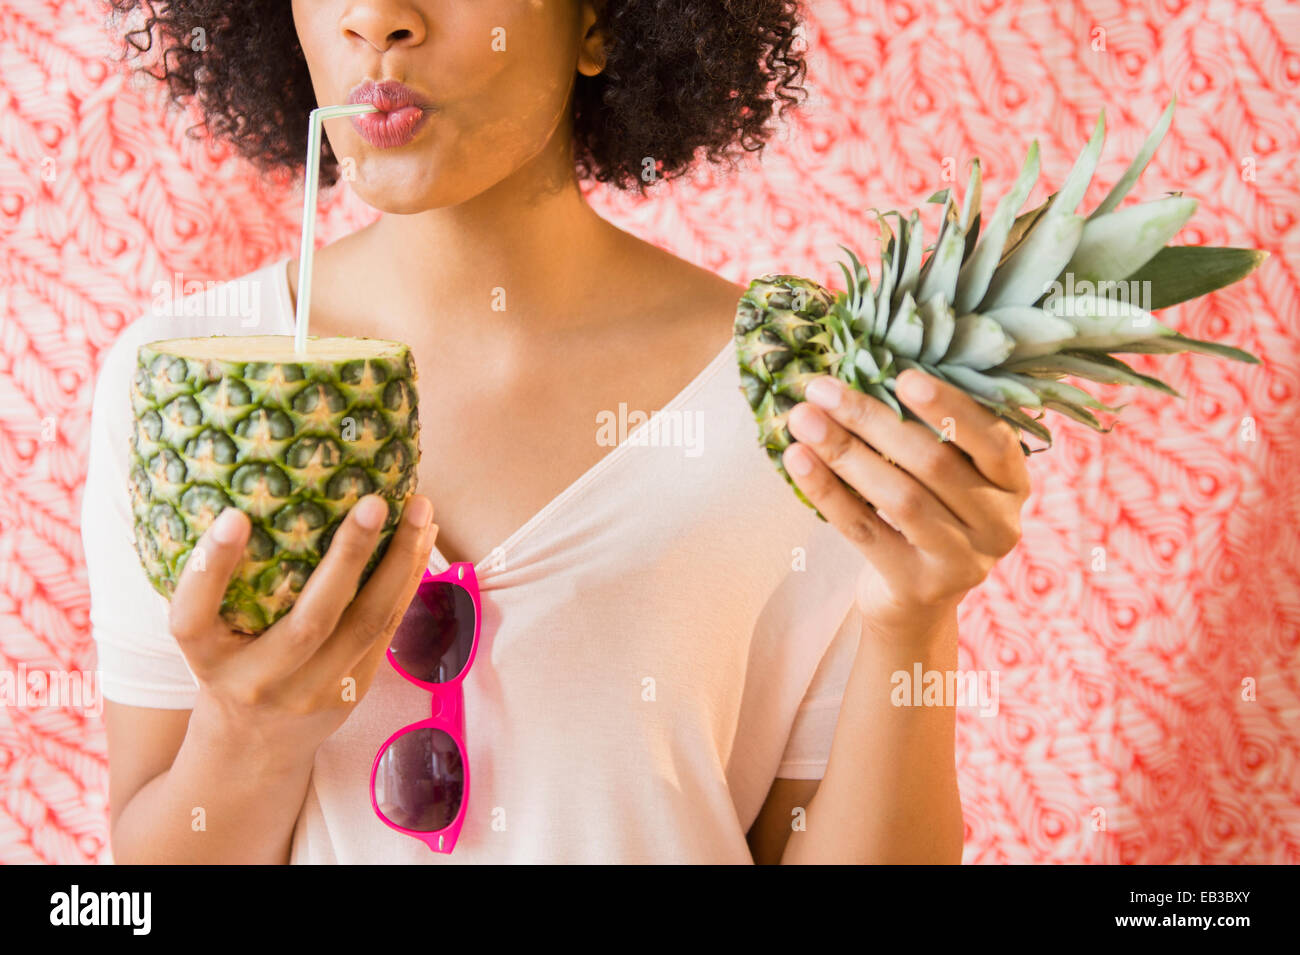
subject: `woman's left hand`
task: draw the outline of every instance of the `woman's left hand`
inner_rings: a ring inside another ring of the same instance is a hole
[[[1031,488],[1017,430],[950,384],[911,369],[897,378],[897,398],[944,435],[945,441],[917,421],[901,421],[889,406],[826,375],[809,383],[806,399],[789,412],[788,427],[797,441],[784,451],[784,466],[806,496],[830,522],[868,557],[858,588],[857,600],[869,630],[882,638],[920,639],[940,631],[966,593],[982,581],[997,560],[1015,547],[1020,537],[1019,514]],[[894,524],[894,528],[844,487],[851,486]]]

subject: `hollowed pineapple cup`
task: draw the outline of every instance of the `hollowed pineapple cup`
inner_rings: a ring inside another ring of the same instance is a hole
[[[136,548],[152,586],[169,599],[202,534],[224,508],[233,506],[246,513],[253,527],[244,553],[232,576],[221,607],[222,616],[236,631],[259,634],[288,612],[348,511],[364,495],[375,492],[389,502],[379,544],[361,576],[363,584],[386,549],[407,498],[415,491],[419,458],[416,367],[406,344],[363,338],[308,338],[305,354],[296,354],[291,336],[224,336],[158,341],[141,346],[130,392],[134,419],[130,489]]]

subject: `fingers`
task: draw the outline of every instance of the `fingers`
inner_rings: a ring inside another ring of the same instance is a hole
[[[843,481],[806,445],[797,443],[787,448],[783,456],[783,463],[800,489],[826,519],[863,552],[874,559],[880,558],[889,566],[910,558],[911,546],[901,534],[883,520],[868,506],[854,496]]]
[[[307,662],[332,633],[345,609],[354,596],[362,573],[378,542],[382,526],[388,515],[388,502],[378,495],[366,495],[351,509],[331,539],[326,553],[311,575],[290,611],[263,634],[249,651],[249,662],[258,670],[288,675]]]
[[[988,482],[967,457],[950,441],[942,440],[921,423],[903,420],[890,408],[874,398],[845,387],[838,380],[828,377],[814,381],[808,390],[808,399],[822,408],[849,431],[860,437],[887,459],[899,465],[933,493],[960,521],[975,527],[987,503],[979,493],[989,488]],[[944,428],[952,424],[950,419],[935,426],[946,435]]]
[[[303,671],[307,680],[334,680],[341,674],[351,675],[360,683],[367,682],[385,653],[391,636],[412,600],[427,565],[437,530],[432,523],[432,506],[425,497],[414,496],[409,501],[383,558],[361,591],[347,608],[334,633]]]
[[[991,483],[1009,492],[1028,494],[1029,477],[1017,429],[954,386],[922,372],[907,370],[897,379],[898,395],[915,414],[942,432],[968,455],[975,468]]]
[[[219,618],[220,609],[230,578],[242,555],[250,530],[250,523],[246,515],[232,507],[226,507],[202,536],[188,557],[170,601],[169,626],[197,677],[208,670],[221,651],[218,637],[230,634],[229,627]]]
[[[932,492],[901,468],[886,462],[876,450],[817,407],[806,402],[795,405],[786,420],[791,433],[813,451],[822,463],[879,510],[885,513],[910,543],[928,550],[942,551],[947,548],[955,530],[965,534],[965,527]],[[794,475],[801,489],[812,499],[813,492],[832,500],[830,476],[814,469],[802,478]],[[894,414],[887,406],[874,402],[890,417]],[[813,487],[805,490],[804,481],[812,482]],[[860,396],[870,403],[875,400]]]

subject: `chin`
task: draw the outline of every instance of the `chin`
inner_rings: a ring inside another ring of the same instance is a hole
[[[363,170],[350,184],[351,188],[362,201],[381,212],[402,215],[408,215],[455,204],[462,198],[448,194],[447,183],[434,183],[426,168],[419,173],[404,174],[399,170],[385,170],[384,175],[368,175]]]
[[[441,207],[448,204],[434,201],[423,195],[398,195],[381,190],[365,190],[353,184],[355,192],[362,201],[376,210],[387,214],[410,215]]]

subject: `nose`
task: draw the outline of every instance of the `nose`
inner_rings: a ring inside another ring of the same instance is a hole
[[[360,40],[382,53],[397,45],[415,46],[423,42],[426,35],[425,19],[412,4],[405,2],[367,2],[350,4],[340,20],[340,30],[349,41]]]

